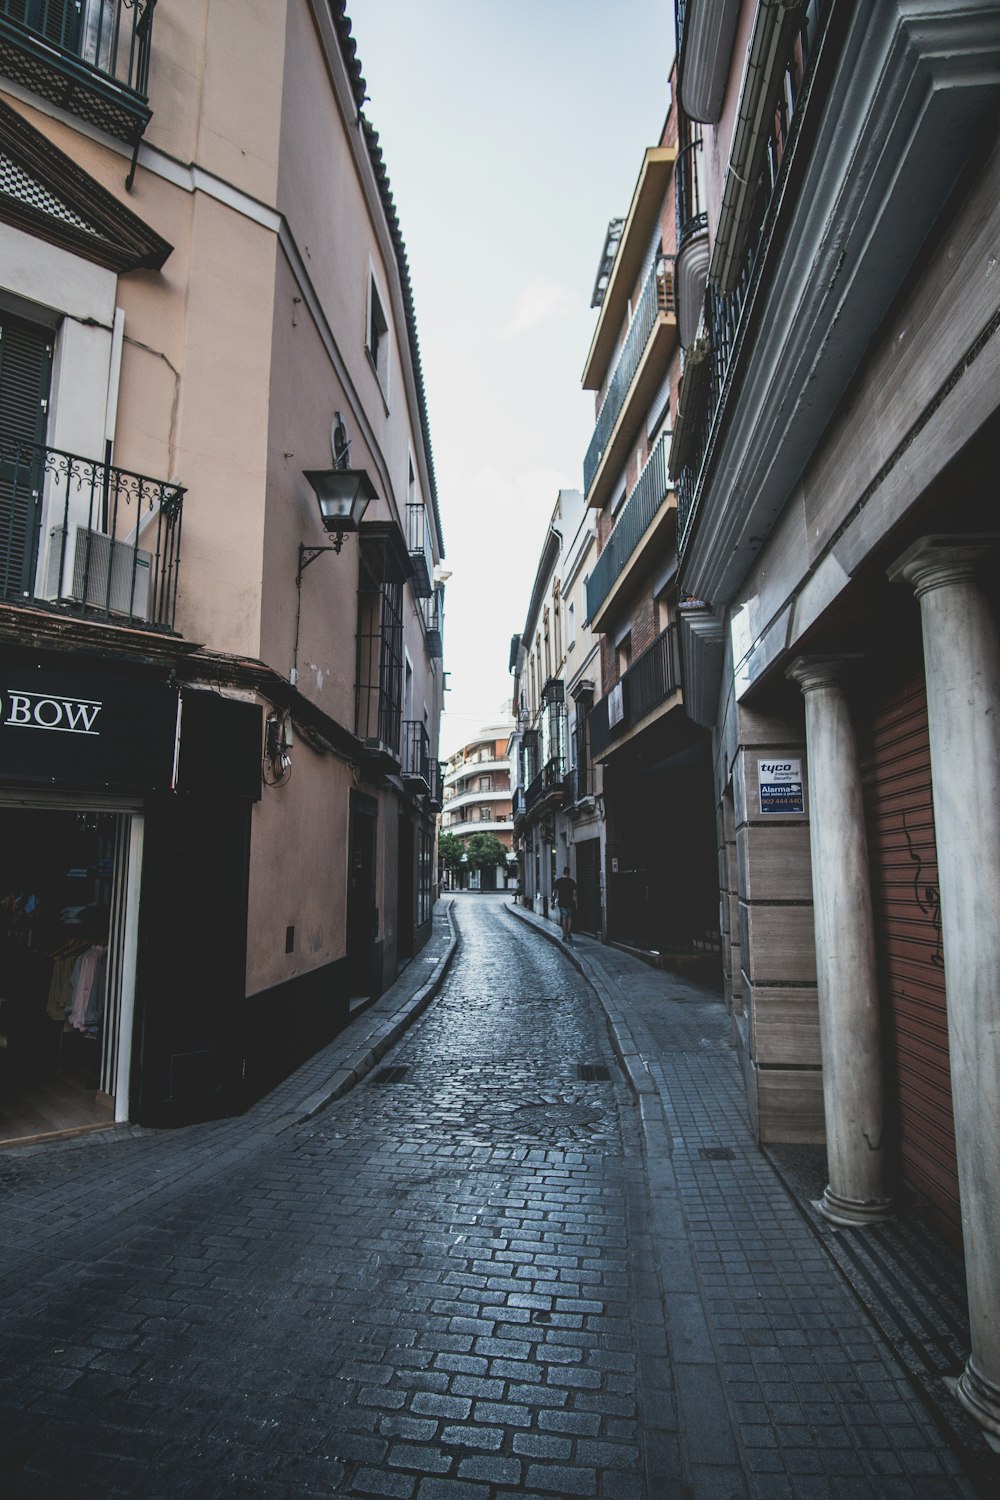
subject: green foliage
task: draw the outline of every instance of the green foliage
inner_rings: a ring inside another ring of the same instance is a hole
[[[498,866],[505,866],[507,859],[507,849],[495,835],[488,833],[477,833],[470,836],[467,844],[468,864],[471,869],[482,869]]]
[[[450,832],[440,832],[438,838],[438,856],[439,866],[452,870],[459,868],[465,847],[462,839]]]

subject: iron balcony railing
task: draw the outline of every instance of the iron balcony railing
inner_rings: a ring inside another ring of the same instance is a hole
[[[525,791],[525,810],[530,810],[550,794],[562,788],[565,778],[565,768],[562,758],[558,756],[548,760]]]
[[[620,714],[613,723],[609,711],[614,693],[614,689],[595,704],[588,717],[592,757],[598,757],[614,739],[620,738],[673,695],[680,686],[680,680],[676,625],[670,624],[646,651],[641,654],[620,679]]]
[[[592,619],[620,577],[644,534],[663,504],[670,490],[667,469],[670,435],[666,432],[658,440],[596,563],[586,585],[588,619]]]
[[[443,609],[442,588],[436,585],[429,596],[423,601],[424,619],[428,643],[428,650],[431,657],[439,659],[443,657],[442,619]]]
[[[402,724],[402,760],[401,769],[404,779],[419,781],[429,790],[431,782],[430,740],[426,729],[421,721],[404,720]]]
[[[433,593],[433,566],[425,507],[419,503],[407,503],[407,547],[413,567],[411,585],[415,596],[428,599]]]
[[[72,613],[173,631],[176,611],[184,489],[113,465],[0,434],[0,598],[13,602],[50,604]]]
[[[443,762],[432,760],[430,764],[430,773],[431,777],[429,799],[432,805],[439,811],[443,803],[443,781],[445,772]]]
[[[512,795],[512,821],[516,822],[523,817],[526,811],[526,801],[525,790],[520,785],[514,788]]]
[[[731,362],[743,314],[756,278],[756,260],[777,200],[776,185],[789,154],[798,123],[797,108],[811,60],[811,45],[823,0],[811,0],[802,7],[801,19],[790,36],[782,83],[743,239],[743,246],[732,291],[723,293],[709,281],[705,294],[704,325],[710,345],[708,378],[687,449],[691,455],[675,478],[678,506],[678,551],[684,555],[695,511],[703,466],[727,391]]]
[[[689,142],[678,155],[675,166],[675,192],[678,254],[689,240],[707,229],[707,213],[702,198],[701,174],[702,140],[700,136]]]
[[[589,491],[622,409],[651,334],[661,313],[672,313],[674,309],[673,274],[673,257],[660,256],[650,270],[608,387],[584,461],[584,490]]]
[[[87,122],[132,145],[139,140],[152,114],[147,104],[153,16],[156,0],[0,0],[0,72]]]

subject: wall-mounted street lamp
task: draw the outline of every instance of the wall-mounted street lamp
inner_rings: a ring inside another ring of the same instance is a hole
[[[376,491],[366,469],[349,467],[351,445],[341,413],[337,411],[332,431],[331,444],[335,467],[323,470],[302,471],[315,493],[324,530],[334,538],[330,545],[317,547],[300,544],[297,584],[308,565],[323,552],[340,552],[345,533],[357,531],[370,501],[376,498]]]
[[[291,683],[296,685],[302,577],[305,570],[319,555],[329,552],[340,553],[345,534],[357,531],[370,501],[377,498],[377,493],[366,469],[349,467],[351,445],[341,413],[337,411],[332,429],[331,444],[334,467],[324,470],[303,471],[303,476],[309,483],[315,494],[324,531],[333,538],[329,545],[313,546],[299,543],[296,582],[298,602]]]

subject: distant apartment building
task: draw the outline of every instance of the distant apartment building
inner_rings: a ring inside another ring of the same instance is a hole
[[[678,317],[678,257],[685,252],[691,213],[690,159],[678,139],[678,115],[665,81],[664,98],[671,101],[659,141],[643,153],[628,213],[610,223],[593,290],[597,319],[583,374],[583,386],[595,393],[595,426],[583,465],[586,507],[596,518],[597,550],[586,583],[586,621],[600,641],[600,688],[587,719],[590,758],[601,769],[607,938],[718,982],[720,937],[709,734],[687,715],[678,631],[681,612],[698,608],[677,586],[676,497],[667,472],[681,368]]]
[[[600,694],[601,667],[598,643],[588,626],[586,604],[587,568],[593,564],[597,527],[578,490],[560,490],[539,561],[522,631],[512,638],[509,666],[513,676],[516,728],[510,742],[511,776],[514,789],[514,830],[520,866],[520,900],[541,915],[555,917],[552,899],[553,882],[568,865],[578,885],[577,927],[600,937],[604,924],[603,803],[601,769],[593,765],[589,748],[588,715],[595,696]]]
[[[187,1119],[240,1108],[346,1023],[351,998],[377,995],[429,935],[436,880],[437,742],[442,699],[442,537],[411,287],[404,246],[344,4],[324,0],[237,7],[208,0],[103,0],[79,4],[0,2],[0,590],[0,1138],[23,1138],[44,1088],[48,1129]],[[79,956],[88,956],[87,993],[66,983]]]
[[[512,809],[509,767],[507,756],[512,724],[505,722],[483,726],[475,737],[451,755],[443,765],[443,801],[440,818],[440,830],[465,841],[477,834],[492,834],[508,853],[512,848]],[[459,872],[459,885],[475,889],[505,889],[508,884],[508,860],[478,871],[466,869]]]

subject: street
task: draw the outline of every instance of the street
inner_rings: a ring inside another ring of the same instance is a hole
[[[710,1497],[972,1496],[976,1492],[747,1133],[721,1002],[705,989],[647,970],[675,1024],[675,1055],[646,1062],[654,1092],[630,1090],[596,994],[566,956],[508,910],[503,896],[460,896],[452,908],[461,941],[438,993],[401,1039],[359,1081],[306,1120],[295,1115],[302,1079],[241,1118],[164,1132],[135,1129],[0,1154],[2,1371],[0,1481],[7,1496],[307,1500],[336,1495],[486,1500],[501,1496]],[[715,1099],[712,1079],[733,1074],[730,1092]]]

